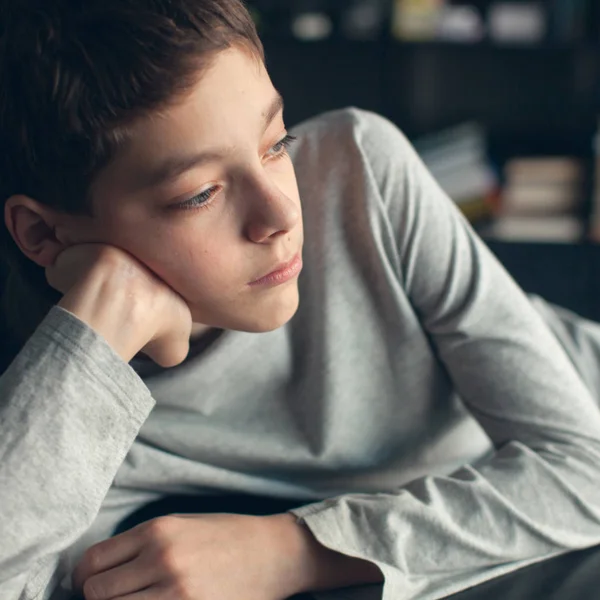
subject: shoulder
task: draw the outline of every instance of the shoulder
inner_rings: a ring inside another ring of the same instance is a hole
[[[320,139],[341,138],[351,139],[361,143],[371,143],[380,138],[396,137],[399,135],[406,141],[402,133],[391,121],[377,113],[353,107],[348,107],[341,109],[322,113],[303,122],[293,128],[293,133],[300,138]]]
[[[385,117],[375,113],[353,107],[350,107],[321,114],[297,125],[290,132],[299,139],[290,153],[295,165],[302,175],[327,171],[342,172],[353,176],[368,171],[379,183],[391,168],[402,171],[408,168],[415,158],[415,153],[410,143],[398,127]]]

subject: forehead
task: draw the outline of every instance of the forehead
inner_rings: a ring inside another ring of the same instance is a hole
[[[275,92],[263,63],[248,51],[235,48],[218,53],[208,69],[204,71],[194,87],[187,96],[180,99],[173,105],[139,120],[131,129],[131,144],[139,149],[148,147],[148,141],[176,137],[182,139],[192,135],[197,138],[211,138],[217,134],[221,137],[230,135],[234,136],[241,128],[248,129],[261,124],[261,118]]]
[[[193,153],[209,151],[215,146],[224,147],[238,147],[244,144],[256,143],[256,138],[262,134],[265,115],[276,93],[262,61],[245,49],[232,48],[218,53],[189,93],[170,106],[138,119],[128,129],[128,142],[107,168],[100,173],[93,187],[93,197],[97,198],[127,189],[133,173],[142,165],[147,168],[167,160],[175,153]]]

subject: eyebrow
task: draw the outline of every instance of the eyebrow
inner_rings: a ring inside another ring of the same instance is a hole
[[[135,189],[144,189],[150,187],[156,186],[166,181],[173,180],[184,173],[192,169],[223,158],[228,152],[228,148],[215,148],[210,150],[197,153],[177,156],[177,155],[169,157],[157,166],[148,171],[142,172],[135,177],[134,185]],[[284,110],[284,99],[278,91],[277,93],[266,111],[262,113],[263,121],[263,134],[278,114]]]

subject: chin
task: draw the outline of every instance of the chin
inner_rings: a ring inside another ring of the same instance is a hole
[[[209,327],[216,327],[222,329],[242,331],[252,333],[264,333],[275,330],[283,326],[296,314],[299,304],[299,295],[297,285],[285,293],[255,303],[250,310],[246,307],[235,313],[217,315],[213,318],[203,318],[192,307],[192,316],[195,323],[210,323]]]
[[[271,313],[264,316],[256,316],[252,322],[240,323],[239,331],[244,331],[252,333],[264,333],[276,330],[288,323],[295,314],[298,307],[297,306],[292,310],[282,310],[276,313]]]

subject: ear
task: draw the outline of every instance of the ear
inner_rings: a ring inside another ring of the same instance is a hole
[[[42,267],[48,267],[53,265],[58,255],[65,249],[65,245],[56,238],[56,227],[60,218],[60,213],[24,195],[15,195],[6,200],[4,214],[6,226],[15,242],[25,256]]]

